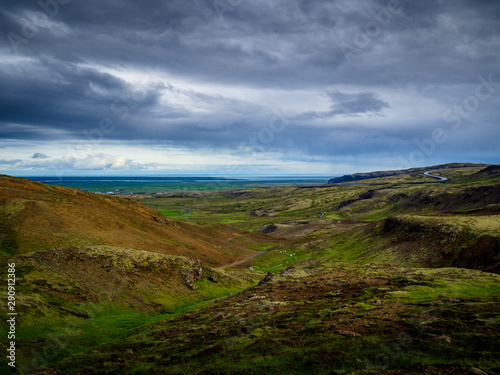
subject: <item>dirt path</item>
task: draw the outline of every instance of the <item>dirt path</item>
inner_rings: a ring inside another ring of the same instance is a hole
[[[263,251],[256,254],[254,254],[248,257],[241,260],[236,261],[231,263],[230,264],[219,267],[216,267],[222,269],[236,266],[237,265],[244,263],[253,259],[261,255],[268,253],[268,251]]]

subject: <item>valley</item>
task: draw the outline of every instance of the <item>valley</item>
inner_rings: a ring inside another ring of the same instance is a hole
[[[46,374],[89,374],[93,373],[150,374],[459,374],[500,373],[498,356],[500,316],[500,166],[455,164],[414,170],[354,175],[330,183],[172,192],[167,194],[103,195],[6,176],[0,176],[1,267],[16,263],[19,322],[17,333],[19,373]],[[0,333],[3,347],[8,348],[5,324]]]

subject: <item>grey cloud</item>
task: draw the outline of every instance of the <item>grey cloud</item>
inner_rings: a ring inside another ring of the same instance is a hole
[[[361,93],[343,93],[336,91],[328,94],[332,101],[331,108],[332,106],[332,114],[358,114],[370,112],[378,112],[385,108],[390,107],[388,103],[380,99],[376,94],[363,92]]]
[[[326,92],[331,101],[330,110],[318,112],[307,112],[297,116],[296,119],[300,121],[313,119],[317,118],[322,119],[331,118],[340,115],[345,115],[356,116],[370,112],[379,113],[382,109],[390,107],[389,103],[382,100],[374,93],[360,92],[362,93],[344,93],[337,91],[332,92]]]
[[[0,66],[0,73],[3,77],[5,85],[10,89],[0,91],[0,103],[1,121],[6,123],[0,131],[1,136],[9,138],[39,138],[54,137],[54,131],[58,129],[61,137],[73,136],[78,138],[78,134],[84,129],[97,127],[102,118],[115,117],[124,117],[124,107],[133,100],[136,89],[117,78],[108,74],[99,72],[94,69],[44,59],[38,64],[32,62],[20,63],[15,71],[8,72],[7,68]],[[143,110],[156,106],[162,87],[149,87],[138,104],[132,103]],[[8,124],[24,124],[16,127]]]
[[[9,166],[13,166],[17,165],[23,161],[20,159],[13,159],[9,160],[5,159],[0,159],[0,165]]]
[[[287,153],[299,151],[313,155],[364,152],[378,153],[406,147],[416,138],[427,137],[426,128],[449,126],[439,117],[424,125],[407,119],[400,130],[369,123],[368,115],[381,115],[384,109],[399,110],[398,105],[379,93],[413,85],[418,95],[443,108],[462,101],[474,92],[477,75],[493,74],[495,81],[500,81],[500,2],[463,0],[423,1],[401,1],[402,12],[385,21],[376,18],[387,6],[387,0],[346,0],[332,1],[310,0],[245,0],[220,15],[211,0],[188,2],[183,0],[136,2],[130,0],[72,1],[60,6],[57,13],[37,20],[32,15],[45,12],[36,1],[20,0],[3,3],[0,12],[0,80],[4,89],[0,90],[0,139],[44,141],[58,139],[86,139],[82,132],[96,130],[103,119],[112,119],[114,128],[103,141],[157,143],[183,146],[233,149],[268,125],[276,104],[259,102],[250,95],[234,97],[226,92],[208,92],[201,87],[222,86],[256,91],[273,90],[289,93],[306,90],[313,97],[325,91],[332,104],[326,111],[308,110],[291,120],[288,130],[276,135],[270,147]],[[480,142],[491,152],[494,148],[489,140],[498,138],[498,100],[493,96],[467,121],[481,118],[482,133],[467,149],[481,149]],[[113,73],[106,73],[95,67],[142,71],[157,64],[161,75],[192,83],[190,88],[159,80],[147,83],[146,89],[136,87]],[[362,46],[356,45],[356,39],[372,22],[379,22],[379,31]],[[25,39],[20,54],[13,53],[9,36],[13,33]],[[358,48],[351,60],[346,59],[342,46],[346,43]],[[25,35],[27,22],[34,22],[36,31],[32,36]],[[360,116],[358,123],[344,123],[340,118]],[[455,144],[467,146],[467,140],[454,139]],[[133,99],[139,90],[142,95],[139,103]]]
[[[321,1],[244,1],[233,10],[223,13],[227,26],[220,21],[212,0],[193,3],[178,0],[166,2],[154,1],[146,4],[128,1],[72,2],[60,7],[60,11],[53,19],[66,25],[70,33],[58,35],[43,30],[27,44],[35,55],[49,54],[63,60],[75,61],[88,59],[106,61],[111,64],[141,66],[149,62],[160,63],[175,74],[197,76],[204,79],[260,86],[307,86],[320,84],[326,77],[353,82],[387,82],[404,80],[403,76],[388,66],[373,66],[380,74],[369,74],[365,67],[362,72],[357,66],[346,62],[340,47],[341,42],[352,42],[356,30],[373,20],[372,11],[384,10],[388,1],[357,1],[348,7],[345,0],[334,3]],[[395,64],[411,65],[419,79],[431,81],[443,58],[447,61],[455,45],[462,42],[467,30],[481,30],[481,39],[491,39],[498,35],[499,27],[494,21],[500,7],[493,2],[472,3],[468,1],[455,1],[447,6],[431,1],[412,2],[402,1],[403,14],[392,17],[379,36],[373,39],[364,54],[371,55],[379,49],[388,57],[395,57]],[[40,11],[34,3],[20,1],[10,7],[8,14],[22,14],[23,6]],[[436,67],[423,66],[418,60],[422,57],[428,57],[431,50]],[[453,64],[448,75],[463,73],[460,64]],[[414,52],[414,59],[400,55],[401,47]],[[449,26],[443,23],[443,16],[449,19]],[[18,23],[16,30],[20,33],[22,25]],[[486,19],[489,27],[481,27]],[[347,69],[339,75],[338,68]],[[489,51],[478,51],[484,56]],[[295,74],[292,81],[289,74]],[[455,24],[461,27],[448,27]]]
[[[32,159],[46,159],[50,158],[50,157],[43,153],[34,153],[32,157]]]

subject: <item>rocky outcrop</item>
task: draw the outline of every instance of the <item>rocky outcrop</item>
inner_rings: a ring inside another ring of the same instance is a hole
[[[275,275],[270,272],[268,272],[266,276],[258,283],[258,285],[262,285],[267,283],[271,281]]]
[[[341,209],[355,202],[361,200],[372,199],[376,191],[371,189],[366,192],[359,195],[357,199],[352,199],[343,201],[339,203],[338,208],[339,209]]]
[[[493,267],[492,261],[499,252],[499,245],[497,239],[488,235],[483,235],[477,239],[474,243],[463,250],[452,266],[466,268],[478,268],[480,269],[486,266],[489,272],[498,272],[498,262],[496,262],[496,267]]]
[[[205,277],[206,277],[206,271],[203,267],[198,267],[188,271],[184,274],[184,279],[187,285],[191,290],[195,290],[199,288],[199,287],[200,286],[192,284],[196,281],[198,281]]]
[[[269,234],[274,232],[279,229],[278,228],[277,225],[273,224],[268,224],[264,226],[264,227],[257,230],[260,233]]]
[[[500,272],[500,263],[496,258],[500,251],[499,238],[489,235],[482,235],[471,228],[444,222],[443,223],[423,220],[409,217],[388,217],[382,221],[380,228],[380,235],[392,238],[392,245],[401,256],[418,260],[427,267],[455,267],[477,269],[496,273]]]
[[[216,283],[218,282],[217,277],[215,274],[213,274],[209,276],[208,279],[210,281]]]
[[[416,211],[431,208],[435,210],[446,211],[461,211],[470,212],[474,210],[487,210],[491,213],[496,213],[500,211],[500,184],[488,186],[477,186],[469,187],[459,191],[445,192],[435,195],[430,195],[426,192],[418,192],[412,195],[405,195],[397,194],[389,198],[392,202],[397,204],[391,210],[395,212],[406,211]]]
[[[205,278],[212,282],[217,283],[218,281],[217,275],[215,274],[213,270],[205,268],[206,267],[199,266],[199,262],[195,262],[194,267],[190,270],[184,271],[182,275],[184,280],[186,284],[191,290],[195,290],[200,289],[198,285],[194,284],[195,282]],[[210,274],[208,273],[213,272]]]

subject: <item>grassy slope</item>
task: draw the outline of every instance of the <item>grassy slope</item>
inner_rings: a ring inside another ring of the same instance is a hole
[[[258,374],[262,373],[283,374],[345,374],[388,373],[390,369],[402,370],[401,374],[464,374],[471,367],[478,367],[492,373],[500,370],[500,362],[496,354],[499,341],[495,331],[500,325],[499,304],[500,276],[477,271],[452,269],[420,270],[383,266],[339,266],[327,259],[319,261],[304,261],[295,267],[274,277],[270,282],[254,287],[200,310],[164,320],[141,328],[118,342],[71,358],[56,367],[67,373],[93,370],[97,373],[148,374]]]
[[[196,222],[200,216],[210,224],[231,221],[233,226],[248,229],[257,229],[290,239],[281,249],[299,253],[303,256],[319,257],[332,255],[343,261],[365,262],[388,262],[400,265],[432,267],[455,266],[499,270],[498,245],[500,241],[500,179],[497,173],[486,173],[477,168],[435,172],[451,179],[448,183],[407,184],[432,179],[421,174],[386,177],[369,181],[365,184],[312,187],[293,187],[249,190],[199,197],[143,199],[144,203],[156,208],[190,206],[194,215],[184,215],[177,220]],[[276,272],[285,268],[296,260],[274,251],[241,266]],[[398,217],[397,226],[391,230],[384,230],[386,218]]]
[[[328,183],[336,183],[351,182],[362,181],[372,179],[383,179],[387,177],[397,176],[405,178],[408,175],[422,174],[425,172],[437,172],[450,170],[478,168],[484,168],[489,165],[483,164],[461,163],[451,163],[447,164],[428,167],[413,168],[402,170],[380,171],[365,173],[358,173],[351,175],[347,175],[340,177],[331,179]]]
[[[160,314],[181,312],[219,297],[236,292],[256,282],[259,278],[250,272],[225,271],[208,267],[228,264],[258,253],[250,248],[271,243],[266,235],[249,233],[223,225],[195,225],[170,221],[157,212],[133,200],[92,194],[74,189],[45,185],[18,178],[0,176],[0,262],[2,269],[7,269],[7,263],[15,262],[17,281],[17,310],[20,316],[17,326],[16,339],[19,345],[18,360],[31,369],[121,337],[130,329],[165,316]],[[51,347],[51,354],[42,356],[41,360],[34,360],[33,351],[42,353]],[[2,348],[6,347],[6,326],[1,325]],[[0,291],[2,305],[7,300],[6,291]],[[216,275],[217,282],[207,280],[212,275]]]
[[[92,348],[98,345],[119,339],[132,329],[144,324],[184,312],[188,309],[202,307],[215,299],[241,290],[256,283],[260,275],[246,271],[214,269],[198,264],[189,258],[166,255],[137,250],[99,246],[50,250],[15,256],[0,262],[2,269],[7,269],[6,261],[16,263],[16,311],[19,315],[16,334],[18,364],[24,364],[23,371],[31,370],[44,363],[39,361],[32,365],[33,351],[42,353],[51,347],[51,355],[42,356],[44,361],[52,362]],[[7,326],[1,325],[0,337],[7,337]],[[7,301],[6,292],[1,292],[1,301]],[[7,343],[2,341],[2,348],[6,348]]]
[[[229,263],[252,254],[248,247],[258,245],[267,240],[265,236],[241,231],[222,225],[206,226],[192,225],[170,221],[159,213],[133,200],[93,194],[74,189],[41,184],[23,179],[4,176],[0,176],[0,227],[2,231],[0,254],[2,258],[16,254],[22,254],[34,251],[72,246],[106,245],[150,251],[165,254],[192,257],[207,265],[218,266]],[[246,242],[235,242],[227,241],[236,236],[246,237]]]
[[[485,204],[485,200],[497,191],[498,177],[476,171],[445,171],[454,180],[448,184],[402,185],[397,183],[423,180],[421,175],[384,178],[383,184],[305,188],[290,187],[177,198],[147,199],[145,203],[175,217],[177,227],[186,228],[187,222],[203,232],[207,226],[231,223],[241,229],[265,229],[264,224],[275,223],[279,237],[272,243],[256,243],[236,230],[226,243],[241,244],[250,252],[262,251],[274,246],[269,252],[220,274],[220,283],[209,282],[208,274],[193,283],[201,288],[193,291],[183,282],[183,269],[197,270],[189,260],[178,260],[176,268],[157,279],[150,280],[150,273],[162,270],[153,259],[143,273],[134,274],[142,256],[133,250],[88,248],[82,254],[101,254],[81,268],[71,260],[74,270],[62,280],[50,273],[62,268],[58,260],[43,256],[42,273],[39,265],[26,267],[27,289],[47,301],[54,297],[57,308],[49,308],[47,319],[33,307],[35,300],[26,309],[38,314],[43,332],[25,338],[24,348],[44,348],[53,338],[40,342],[39,337],[47,337],[47,330],[75,332],[74,320],[82,324],[78,344],[61,345],[60,355],[51,362],[81,351],[56,366],[63,373],[96,371],[118,373],[361,373],[380,370],[384,373],[463,374],[472,366],[494,372],[500,370],[496,356],[500,284],[497,275],[465,269],[416,269],[364,264],[385,262],[422,266],[437,256],[411,258],[404,251],[422,255],[422,243],[441,240],[446,253],[455,254],[483,236],[489,236],[498,244],[498,220],[495,203]],[[292,264],[296,267],[283,272],[269,283],[252,287],[232,297],[219,298],[253,284],[268,271],[280,272]],[[79,293],[79,288],[99,299],[82,302],[61,299],[61,293]],[[475,202],[450,206],[461,194],[479,194]],[[88,279],[84,272],[95,267],[95,279],[84,287],[77,282]],[[179,314],[147,316],[151,310]],[[456,232],[459,243],[449,242],[449,235]],[[83,352],[96,344],[107,342],[104,346]],[[486,186],[493,186],[492,190],[469,190]],[[89,313],[90,319],[78,317],[77,313]],[[49,325],[58,312],[64,314]],[[179,294],[168,293],[172,285]],[[292,242],[282,243],[282,237],[288,237]],[[145,295],[144,299],[133,299],[134,295]],[[191,306],[199,309],[183,314]],[[131,330],[144,322],[151,324]],[[450,262],[431,266],[454,265]],[[109,252],[119,254],[108,259]],[[221,272],[207,267],[207,272]],[[103,309],[95,313],[94,306]]]

